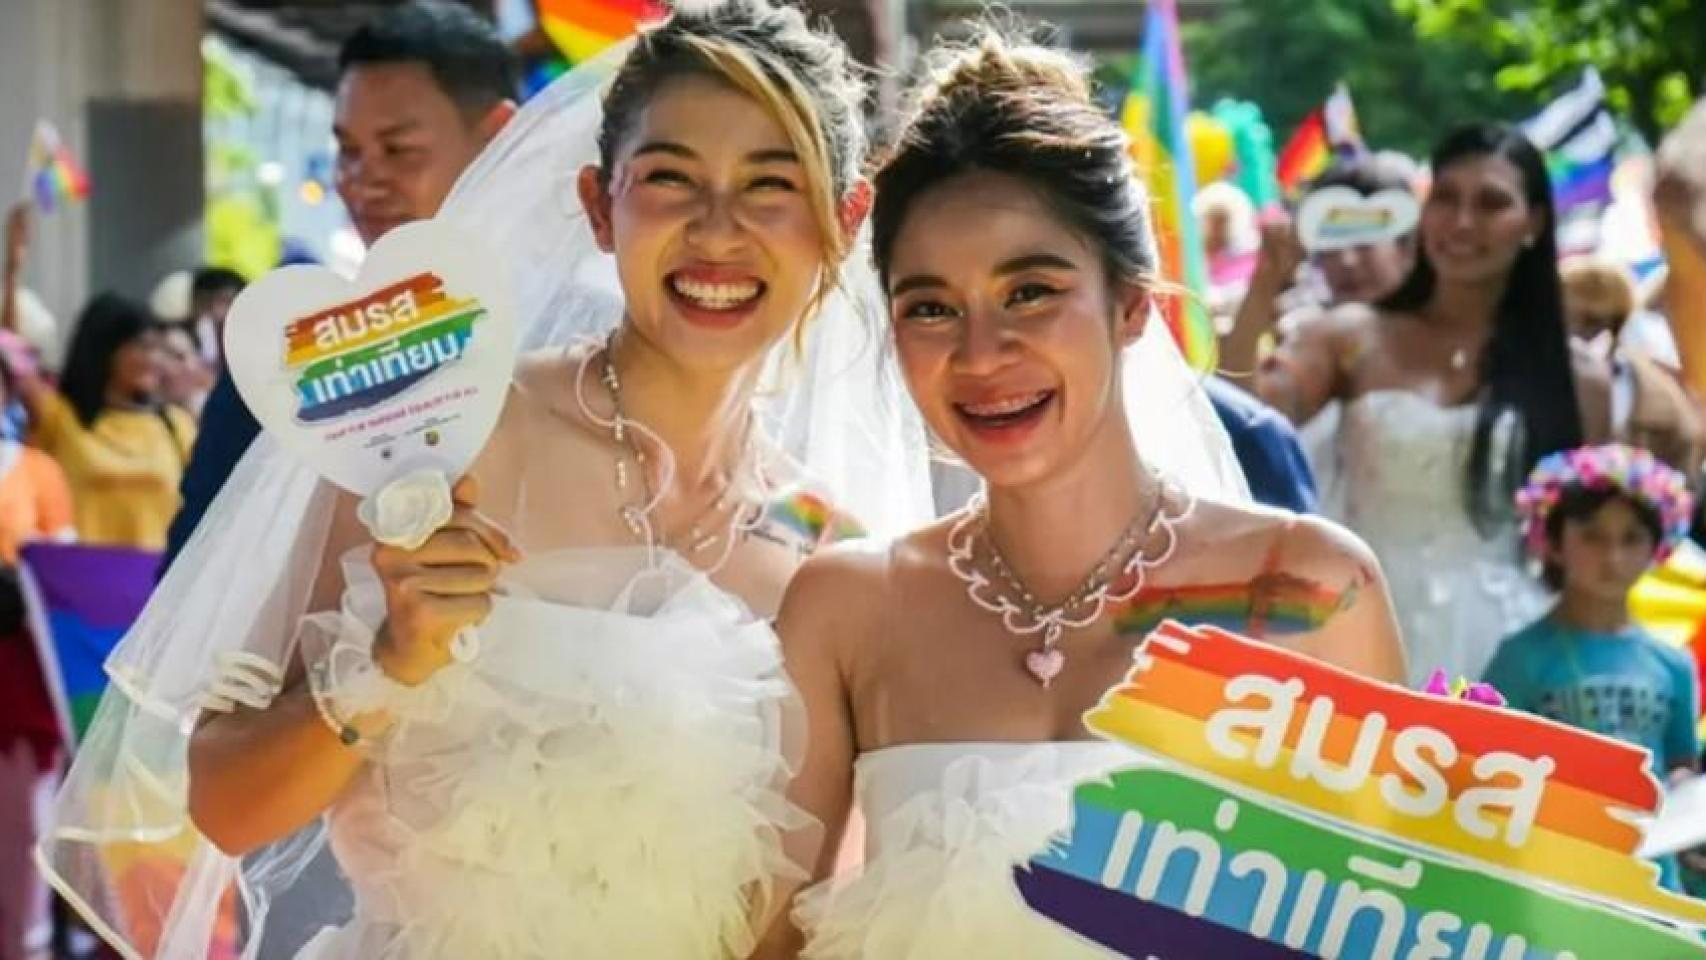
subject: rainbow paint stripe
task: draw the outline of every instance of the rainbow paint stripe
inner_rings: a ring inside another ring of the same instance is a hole
[[[1706,947],[1686,933],[1514,878],[1494,874],[1284,810],[1173,770],[1139,767],[1114,773],[1106,782],[1084,784],[1075,791],[1071,842],[1054,846],[1014,873],[1020,889],[1032,907],[1126,956],[1201,957],[1560,957],[1700,957]]]
[[[1145,636],[1168,619],[1196,625],[1210,625],[1256,637],[1308,633],[1319,629],[1350,601],[1354,587],[1337,590],[1322,584],[1279,575],[1266,575],[1245,583],[1146,589],[1114,611],[1115,629],[1123,636]]]
[[[635,32],[642,23],[661,17],[665,12],[661,5],[650,0],[539,0],[538,9],[541,26],[570,64],[582,63]]]
[[[297,374],[298,420],[304,423],[322,422],[364,410],[398,395],[464,355],[476,324],[487,312],[476,300],[454,300],[444,293],[442,280],[432,273],[423,273],[352,301],[292,322],[285,330],[285,367]]]
[[[1148,6],[1138,73],[1123,108],[1122,122],[1132,141],[1133,156],[1155,202],[1157,238],[1162,256],[1163,277],[1186,286],[1189,296],[1166,298],[1162,307],[1172,333],[1187,361],[1197,370],[1213,370],[1217,354],[1217,337],[1202,297],[1209,287],[1207,258],[1192,204],[1196,190],[1194,163],[1185,127],[1188,110],[1188,90],[1174,0],[1154,0]]]
[[[806,491],[796,491],[773,500],[769,508],[767,518],[814,544],[819,545],[862,537],[866,533],[852,518],[837,510],[825,499]]]
[[[1706,904],[1663,891],[1655,886],[1656,867],[1634,857],[1642,836],[1630,815],[1649,815],[1658,807],[1659,787],[1647,771],[1645,751],[1518,712],[1407,691],[1354,676],[1335,667],[1210,627],[1194,630],[1169,621],[1146,641],[1129,676],[1086,715],[1086,725],[1102,736],[1323,815],[1546,880],[1593,897],[1699,925],[1706,924]]]

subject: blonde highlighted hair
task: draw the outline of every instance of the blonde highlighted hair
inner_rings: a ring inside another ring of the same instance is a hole
[[[844,46],[833,34],[812,28],[798,9],[768,0],[720,0],[677,10],[667,19],[642,31],[605,96],[605,117],[599,140],[602,175],[607,184],[618,150],[636,118],[665,80],[684,75],[712,76],[762,104],[782,127],[809,180],[807,196],[817,222],[826,268],[804,317],[809,318],[833,290],[851,241],[840,217],[841,205],[856,185],[867,145],[861,109],[865,88]]]

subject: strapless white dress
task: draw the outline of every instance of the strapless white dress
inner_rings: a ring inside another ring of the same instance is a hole
[[[1003,960],[1072,960],[1116,956],[1032,911],[1020,897],[1011,870],[1046,849],[1051,840],[1063,838],[1070,825],[1072,791],[1078,783],[1142,762],[1128,749],[1101,741],[1054,743],[932,743],[892,746],[861,755],[855,766],[856,801],[866,821],[866,861],[857,873],[828,880],[802,894],[794,916],[809,940],[802,956],[814,960]]]
[[[1411,685],[1421,685],[1436,668],[1478,680],[1501,640],[1541,616],[1547,604],[1546,592],[1524,567],[1514,514],[1486,537],[1476,528],[1464,504],[1464,476],[1478,413],[1474,405],[1446,408],[1410,391],[1377,391],[1342,405],[1337,437],[1337,490],[1327,500],[1330,513],[1369,543],[1384,568],[1406,645]]]
[[[505,574],[507,591],[481,630],[482,652],[472,664],[451,666],[399,706],[400,724],[330,815],[331,848],[354,893],[354,918],[315,937],[298,957],[320,960],[494,960],[502,958],[650,958],[690,960],[744,956],[753,943],[753,897],[785,869],[778,829],[796,825],[782,796],[788,770],[781,746],[784,708],[791,700],[772,630],[734,598],[676,558],[638,575],[637,550],[563,551],[527,561]],[[352,584],[352,610],[383,608],[372,575]]]

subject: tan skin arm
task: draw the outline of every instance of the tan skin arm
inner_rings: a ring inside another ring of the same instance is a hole
[[[1685,383],[1699,395],[1706,396],[1706,238],[1693,237],[1679,222],[1661,218],[1661,237],[1668,268],[1664,297],[1669,324],[1678,345]]]
[[[1262,337],[1274,330],[1281,316],[1277,301],[1292,282],[1306,254],[1288,219],[1264,222],[1261,227],[1262,241],[1256,265],[1245,294],[1240,302],[1231,328],[1219,341],[1219,373],[1228,380],[1255,393]]]
[[[1706,171],[1700,162],[1706,157],[1706,101],[1702,101],[1665,139],[1658,151],[1657,175],[1652,198],[1668,273],[1665,283],[1664,305],[1679,351],[1686,383],[1698,394],[1706,397]]]
[[[788,834],[783,843],[788,859],[808,871],[808,880],[778,884],[775,896],[780,909],[753,955],[758,960],[781,960],[797,956],[804,938],[787,913],[795,893],[807,883],[815,883],[832,875],[852,808],[853,766],[858,750],[850,702],[846,651],[852,639],[872,626],[863,621],[879,608],[883,564],[878,557],[829,550],[808,560],[790,582],[777,623],[787,671],[801,698],[808,727],[804,764],[789,786],[788,798],[812,818],[811,825]],[[850,590],[854,596],[872,593],[871,603],[849,602]]]
[[[188,811],[200,831],[226,853],[237,856],[289,835],[315,818],[342,795],[367,759],[362,747],[345,745],[317,711],[300,662],[292,660],[284,689],[267,709],[205,715],[190,741]],[[478,487],[466,477],[454,489],[456,508],[451,520],[416,552],[375,545],[372,559],[386,590],[387,620],[374,644],[374,660],[390,677],[404,684],[420,684],[449,662],[449,640],[464,626],[481,622],[491,608],[490,592],[502,563],[520,559],[506,535],[476,510]],[[353,497],[342,496],[308,610],[338,610],[344,586],[337,560],[369,538],[355,517]],[[368,738],[383,734],[391,718],[377,714],[344,719]]]
[[[1350,324],[1340,311],[1367,308],[1344,308],[1334,311],[1313,308],[1295,312],[1285,318],[1285,334],[1270,355],[1259,364],[1251,383],[1252,393],[1299,425],[1306,423],[1344,392],[1341,357],[1346,356],[1351,336]]]
[[[1363,676],[1401,685],[1407,681],[1405,651],[1383,572],[1371,550],[1359,538],[1335,524],[1313,517],[1299,517],[1286,533],[1278,555],[1278,567],[1290,574],[1319,583],[1346,585],[1338,611],[1319,629],[1296,638],[1275,638],[1296,651]]]
[[[239,706],[231,713],[204,713],[190,741],[188,811],[201,833],[227,854],[238,856],[296,831],[313,819],[341,794],[365,762],[363,752],[344,745],[319,716],[308,689],[300,659],[291,659],[284,689],[267,709],[258,711]],[[308,608],[313,611],[336,610],[343,587],[337,557],[360,541],[352,497],[340,496],[325,556]]]

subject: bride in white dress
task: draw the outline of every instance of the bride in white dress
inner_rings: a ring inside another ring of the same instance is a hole
[[[836,287],[861,209],[860,90],[839,41],[809,28],[799,11],[764,0],[727,0],[682,13],[644,34],[614,69],[572,74],[523,109],[458,185],[443,214],[488,238],[515,269],[526,339],[546,346],[523,359],[495,435],[455,491],[455,515],[416,550],[371,544],[352,506],[264,439],[250,453],[144,617],[110,663],[114,685],[65,793],[43,854],[55,877],[125,956],[227,956],[232,895],[242,898],[243,956],[259,951],[275,894],[291,888],[325,832],[354,896],[353,915],[319,917],[298,956],[315,960],[745,956],[767,914],[767,891],[789,872],[779,832],[805,823],[785,799],[789,689],[769,620],[801,559],[852,525],[801,483],[801,470],[768,438],[772,430],[806,446],[812,460],[859,459],[860,478],[897,505],[927,507],[924,479],[923,434],[878,396],[873,362],[860,410],[833,401],[836,384],[860,379],[845,330],[859,319]],[[812,382],[807,409],[765,414],[772,354]],[[612,253],[621,299],[593,295],[609,276]],[[461,638],[477,624],[477,650]]]
[[[1554,238],[1555,219],[1545,165],[1538,151],[1513,129],[1476,123],[1447,134],[1431,156],[1432,183],[1421,214],[1416,262],[1406,281],[1377,306],[1355,304],[1288,317],[1288,335],[1254,378],[1260,396],[1303,424],[1336,399],[1343,407],[1334,441],[1331,489],[1324,491],[1323,510],[1368,540],[1386,570],[1409,654],[1410,681],[1418,685],[1435,670],[1478,679],[1500,640],[1542,614],[1547,598],[1524,568],[1514,515],[1513,492],[1543,455],[1607,437],[1610,416],[1609,375],[1601,361],[1570,349],[1566,336]]]
[[[1218,623],[1239,608],[1238,627],[1352,670],[1393,681],[1403,675],[1402,655],[1381,575],[1365,546],[1332,524],[1213,499],[1227,490],[1201,471],[1169,465],[1227,450],[1151,308],[1157,264],[1144,193],[1133,176],[1124,133],[1091,99],[1083,66],[1061,54],[985,37],[976,46],[944,53],[899,146],[874,179],[873,252],[888,298],[898,364],[927,425],[985,482],[987,494],[962,511],[893,541],[846,545],[813,556],[790,584],[779,623],[788,671],[801,691],[810,722],[805,764],[789,796],[824,826],[829,843],[803,831],[789,839],[818,882],[767,936],[759,956],[831,958],[1046,958],[1102,955],[1100,950],[1026,908],[1010,874],[1066,825],[1073,783],[1133,760],[1127,751],[1092,740],[1080,717],[1130,668],[1132,652],[1156,618],[1207,615],[1192,599],[1217,590]],[[1274,611],[1298,591],[1335,599],[1318,622],[1291,624]],[[855,806],[864,823],[863,864],[832,877],[846,834]],[[1159,351],[1171,360],[1133,376],[1128,365]]]

